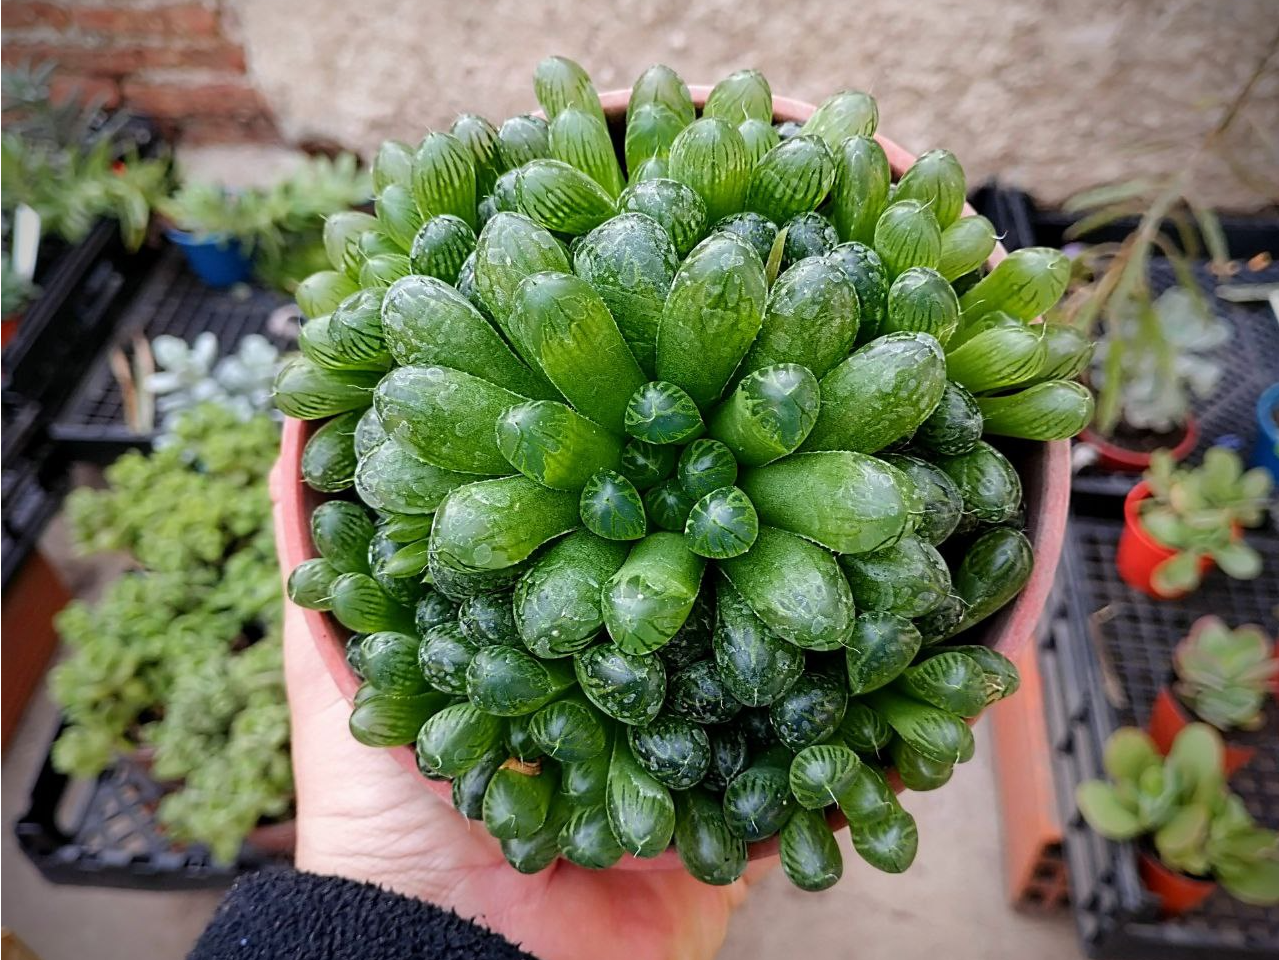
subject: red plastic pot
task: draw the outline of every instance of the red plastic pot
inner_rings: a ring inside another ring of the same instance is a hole
[[[1170,593],[1161,593],[1154,586],[1152,580],[1154,569],[1177,552],[1151,537],[1142,526],[1140,520],[1140,503],[1151,495],[1149,486],[1144,480],[1130,490],[1124,501],[1124,527],[1120,537],[1116,557],[1116,565],[1121,578],[1129,585],[1157,599],[1176,599],[1185,595],[1185,591]],[[1200,559],[1200,573],[1205,573],[1213,566],[1213,560],[1206,556]]]
[[[1148,725],[1148,731],[1160,753],[1166,756],[1177,736],[1184,727],[1195,721],[1169,686],[1164,686],[1160,691],[1153,706]],[[1227,779],[1252,760],[1256,752],[1254,748],[1238,746],[1225,743],[1223,764]]]
[[[1140,473],[1145,471],[1151,464],[1151,453],[1122,447],[1090,428],[1086,428],[1081,434],[1080,439],[1096,449],[1098,456],[1095,464],[1098,468],[1114,472]],[[1188,418],[1185,424],[1185,432],[1183,437],[1170,451],[1174,460],[1178,462],[1185,459],[1194,449],[1198,441],[1197,422],[1192,418]]]
[[[1138,864],[1139,874],[1146,889],[1156,897],[1164,916],[1178,916],[1199,907],[1217,889],[1217,883],[1213,880],[1194,877],[1176,872],[1168,868],[1151,853],[1140,851]]]
[[[1022,478],[1026,510],[1026,533],[1034,546],[1035,564],[1029,582],[1015,600],[987,621],[980,641],[1011,657],[1033,633],[1051,588],[1063,541],[1070,490],[1069,441],[1020,445],[1008,451]],[[302,483],[300,469],[303,446],[319,424],[288,419],[283,432],[280,469],[276,475],[283,488],[272,491],[281,504],[282,556],[287,569],[316,556],[309,532],[309,517],[315,506],[325,498]],[[302,610],[312,637],[334,681],[349,701],[360,684],[345,660],[344,642],[347,634],[328,613]],[[683,869],[673,848],[656,858],[643,860],[625,856],[614,869]],[[777,120],[805,121],[816,108],[800,101],[775,96],[774,109]],[[602,93],[601,100],[607,117],[615,125],[623,122],[629,90]],[[877,133],[895,175],[899,175],[914,162],[914,155]],[[412,747],[404,746],[391,749],[397,761],[406,769],[418,774]],[[751,847],[752,860],[778,855],[777,837]],[[449,782],[422,780],[423,786],[447,802],[452,802]],[[690,86],[693,99],[700,107],[711,90],[709,86]],[[998,243],[987,264],[992,267],[1008,255]],[[846,822],[840,817],[832,818],[832,826],[842,827]],[[896,790],[902,789],[894,774],[889,778]],[[965,205],[966,215],[975,212]]]

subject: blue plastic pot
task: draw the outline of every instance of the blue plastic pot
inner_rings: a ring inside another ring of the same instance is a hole
[[[1279,382],[1272,385],[1261,394],[1256,407],[1257,435],[1251,460],[1252,465],[1265,468],[1279,482],[1279,428],[1276,424],[1276,415],[1279,410]]]
[[[165,233],[173,243],[182,249],[192,271],[207,285],[214,288],[223,288],[248,280],[252,273],[252,257],[239,240],[222,235],[197,235],[175,229],[170,229]]]

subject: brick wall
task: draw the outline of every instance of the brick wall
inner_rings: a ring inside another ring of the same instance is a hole
[[[238,38],[238,23],[228,0],[196,0],[187,3],[164,0],[71,0],[5,0],[0,6],[0,26],[4,30],[0,59],[7,65],[54,60],[59,66],[54,96],[76,89],[105,98],[109,106],[121,104],[154,118],[170,138],[182,137],[186,142],[277,141],[276,125],[264,101],[247,76],[244,49]]]

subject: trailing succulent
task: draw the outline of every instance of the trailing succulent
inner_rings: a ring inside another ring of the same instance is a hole
[[[1101,835],[1114,840],[1130,840],[1149,836],[1161,861],[1171,869],[1189,875],[1216,878],[1233,897],[1250,904],[1269,905],[1279,903],[1279,833],[1257,826],[1240,799],[1226,788],[1224,770],[1224,747],[1219,733],[1205,723],[1188,724],[1178,735],[1166,758],[1160,756],[1148,734],[1131,726],[1116,730],[1106,742],[1103,763],[1110,782],[1094,780],[1081,783],[1077,791],[1077,806],[1088,824]]]
[[[174,416],[168,444],[150,455],[127,453],[106,470],[108,490],[77,489],[67,501],[73,539],[82,551],[124,551],[135,567],[108,586],[97,603],[74,602],[58,615],[57,628],[71,651],[50,673],[50,691],[69,722],[54,746],[53,761],[58,770],[78,776],[96,776],[118,758],[146,746],[153,748],[156,778],[183,782],[160,801],[158,820],[177,840],[205,842],[220,860],[233,860],[245,835],[262,819],[286,815],[293,801],[283,677],[277,566],[266,477],[278,449],[278,426],[264,414],[245,421],[231,410],[207,403]]]
[[[352,629],[348,660],[364,679],[350,723],[357,740],[383,746],[414,743],[424,776],[451,779],[458,810],[485,823],[517,870],[538,871],[559,855],[591,868],[674,848],[699,880],[726,884],[743,872],[748,845],[778,834],[787,875],[805,890],[829,887],[843,867],[826,815],[837,805],[851,823],[857,852],[882,870],[903,871],[916,855],[916,828],[885,777],[893,766],[910,789],[939,788],[974,751],[967,720],[1018,686],[1013,664],[983,645],[949,643],[1015,597],[1031,573],[1032,546],[1018,527],[1023,490],[1014,464],[982,435],[1043,440],[1074,435],[1091,417],[1092,397],[1070,379],[1086,365],[1092,346],[1071,328],[1031,323],[1063,293],[1067,263],[1055,250],[1021,250],[985,274],[995,238],[989,221],[962,214],[965,176],[951,153],[929,151],[893,185],[871,97],[849,90],[829,98],[803,126],[773,123],[771,90],[757,71],[739,71],[715,86],[700,117],[681,78],[657,65],[636,81],[619,141],[624,170],[592,82],[574,62],[552,57],[538,66],[534,86],[546,117],[515,116],[498,127],[469,114],[416,147],[387,142],[373,165],[377,213],[330,217],[325,234],[332,267],[300,284],[301,352],[277,377],[276,400],[287,416],[323,421],[304,449],[301,474],[316,491],[358,494],[321,503],[311,518],[317,556],[291,572],[289,596]]]
[[[1224,732],[1236,727],[1248,730],[1260,729],[1264,722],[1263,710],[1266,697],[1279,674],[1279,660],[1275,656],[1274,645],[1260,626],[1248,625],[1232,629],[1219,617],[1207,616],[1198,620],[1174,649],[1173,664],[1177,679],[1175,691],[1197,716]]]

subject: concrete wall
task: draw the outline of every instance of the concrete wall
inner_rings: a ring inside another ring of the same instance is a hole
[[[237,0],[251,70],[287,137],[331,139],[368,150],[390,135],[415,142],[427,127],[445,127],[461,109],[483,113],[494,120],[535,107],[530,74],[539,57],[555,52],[574,57],[591,72],[599,89],[629,86],[644,67],[657,60],[669,64],[690,82],[709,82],[747,64],[763,69],[777,92],[814,101],[843,86],[869,89],[881,102],[882,130],[914,151],[944,145],[956,152],[974,180],[997,173],[1051,201],[1112,178],[1178,170],[1279,31],[1279,4],[1272,0],[872,0],[823,2],[743,0],[647,0],[643,2],[500,0],[443,3],[424,0],[313,0],[302,4],[270,0]],[[1257,208],[1279,193],[1279,61],[1276,56],[1228,148],[1262,183],[1241,183],[1224,162],[1209,162],[1199,188],[1205,201],[1232,208]]]

